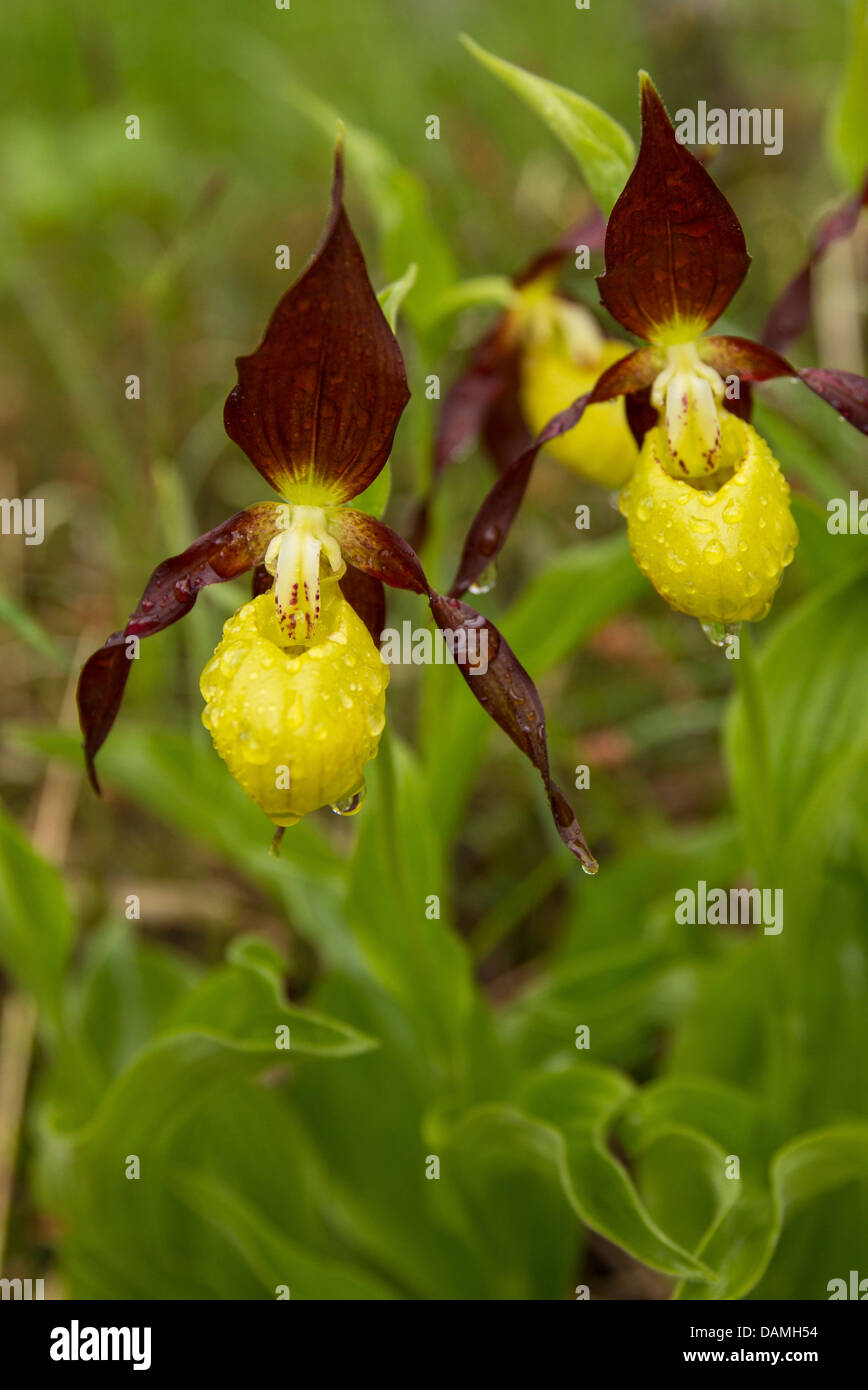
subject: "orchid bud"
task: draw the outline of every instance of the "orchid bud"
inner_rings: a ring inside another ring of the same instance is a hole
[[[365,625],[341,594],[336,578],[321,579],[321,604],[315,640],[306,638],[300,627],[291,639],[281,624],[271,592],[243,605],[224,625],[223,638],[201,676],[200,688],[206,703],[202,718],[215,747],[238,783],[278,826],[287,826],[326,804],[338,808],[363,787],[365,766],[376,754],[385,719],[385,691],[390,675]]]
[[[715,475],[693,480],[673,476],[673,462],[664,425],[647,432],[635,474],[620,496],[620,508],[627,520],[629,539],[636,563],[671,607],[706,622],[728,623],[765,618],[798,541],[798,532],[789,507],[789,487],[765,440],[750,425],[731,415],[721,417],[720,465]]]

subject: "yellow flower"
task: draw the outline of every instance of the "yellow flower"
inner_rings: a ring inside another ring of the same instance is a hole
[[[280,622],[272,593],[267,593],[242,606],[224,625],[223,638],[201,676],[200,688],[207,705],[201,716],[215,747],[242,788],[278,826],[287,826],[319,807],[350,802],[363,787],[364,767],[376,754],[385,719],[385,692],[390,674],[362,621],[343,597],[335,578],[321,581],[321,604],[314,640],[297,635],[289,639]]]
[[[594,386],[601,373],[630,352],[628,344],[600,336],[583,352],[577,352],[567,333],[555,330],[548,337],[529,341],[522,354],[520,395],[522,412],[532,433],[536,435],[550,419]],[[606,487],[619,487],[628,479],[635,466],[638,450],[627,421],[623,397],[590,406],[576,427],[547,444],[546,449],[551,456],[583,476]]]
[[[671,607],[706,622],[731,623],[765,618],[798,541],[798,532],[789,507],[789,487],[765,440],[748,423],[722,412],[719,469],[712,475],[690,480],[672,475],[678,470],[668,445],[665,427],[655,427],[646,436],[634,476],[622,492],[619,506],[627,521],[629,539],[636,563]]]

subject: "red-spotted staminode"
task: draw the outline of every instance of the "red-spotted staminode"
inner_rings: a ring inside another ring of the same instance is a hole
[[[383,522],[350,505],[383,470],[409,393],[401,351],[378,303],[342,202],[342,154],[337,148],[331,212],[322,244],[302,276],[279,301],[258,350],[238,360],[238,383],[225,404],[225,429],[281,499],[260,502],[242,511],[156,567],[129,622],[87,660],[78,683],[78,702],[88,771],[98,792],[94,761],[118,714],[136,645],[129,640],[157,634],[190,611],[201,588],[263,567],[274,583],[232,616],[200,682],[206,703],[203,719],[231,773],[280,829],[325,804],[346,813],[359,805],[365,763],[375,755],[383,724],[387,672],[376,646],[385,619],[384,583],[425,596],[437,626],[450,638],[454,659],[474,696],[541,773],[556,829],[587,873],[597,868],[574,813],[550,774],[543,708],[534,684],[493,624],[459,599],[434,592],[413,549]],[[473,661],[484,637],[487,665]]]
[[[645,413],[644,439],[636,466],[620,497],[636,562],[670,605],[709,624],[714,641],[727,625],[765,617],[799,537],[789,509],[789,488],[767,444],[748,422],[751,384],[782,376],[800,380],[863,433],[868,433],[868,380],[849,372],[794,367],[769,345],[734,336],[705,336],[742,283],[750,262],[738,217],[700,162],[678,140],[658,93],[646,74],[641,75],[642,140],[636,164],[608,220],[605,237],[605,273],[597,279],[602,302],[617,322],[645,343],[604,370],[593,386],[550,420],[533,442],[510,462],[483,502],[469,530],[451,594],[459,597],[475,584],[501,549],[520,505],[539,450],[576,427],[588,407],[624,396],[633,399],[633,424]],[[797,283],[787,302],[795,314],[801,313],[804,287]],[[859,214],[856,203],[846,211],[845,223]]]

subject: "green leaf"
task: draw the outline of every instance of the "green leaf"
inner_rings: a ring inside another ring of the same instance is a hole
[[[343,888],[342,862],[310,818],[290,829],[283,841],[279,860],[268,853],[273,826],[255,804],[243,793],[203,735],[187,735],[137,726],[128,721],[115,728],[100,755],[104,782],[118,786],[128,797],[159,818],[205,844],[281,903],[296,925],[335,960],[356,960],[357,952],[347,932],[340,905]],[[18,727],[13,736],[26,745],[79,765],[81,758],[80,741],[73,735],[45,729],[31,730]],[[106,817],[105,808],[93,798],[87,805],[87,812],[93,819]]]
[[[346,912],[371,972],[402,1007],[432,1057],[449,1069],[458,1063],[455,1048],[470,1014],[473,996],[467,952],[451,927],[443,849],[437,835],[421,770],[409,751],[386,733],[380,745],[379,757],[368,769],[369,794],[350,869]]]
[[[629,176],[635,159],[635,147],[630,135],[598,106],[566,88],[535,75],[488,52],[466,35],[461,35],[461,41],[471,54],[518,95],[545,123],[577,161],[590,191],[601,210],[608,216]]]
[[[500,275],[488,275],[460,281],[444,290],[431,305],[431,318],[435,321],[457,314],[468,308],[493,305],[505,309],[512,307],[516,301],[517,293],[510,278]]]
[[[103,1085],[107,1085],[153,1037],[162,1019],[196,980],[200,971],[193,961],[149,941],[139,940],[129,921],[111,920],[89,934],[84,945],[83,958],[78,977],[69,987],[67,1017],[69,1029],[77,1035]]]
[[[35,851],[7,813],[0,808],[0,962],[15,979],[19,987],[32,995],[43,1013],[43,1022],[58,1027],[61,1018],[63,982],[73,938],[73,920],[61,878],[55,869]]]
[[[529,1074],[515,1105],[490,1105],[469,1112],[457,1125],[455,1135],[474,1128],[499,1135],[502,1145],[518,1149],[555,1172],[571,1209],[580,1220],[649,1266],[664,1273],[693,1280],[712,1280],[714,1272],[663,1233],[645,1208],[627,1171],[608,1150],[613,1126],[635,1092],[632,1081],[611,1069],[585,1064],[556,1072]]]
[[[764,769],[756,757],[752,724],[742,696],[734,700],[726,726],[726,751],[733,788],[748,844],[764,833],[757,817],[767,816],[774,846],[793,868],[803,900],[822,869],[823,849],[834,841],[850,790],[863,775],[868,754],[868,652],[864,640],[868,615],[868,575],[845,573],[804,600],[779,624],[757,662],[757,686],[768,734],[770,769]]]
[[[414,262],[409,265],[404,273],[400,278],[393,281],[378,293],[378,300],[389,325],[394,334],[396,328],[398,313],[407,294],[412,288],[416,280],[418,272],[418,265]]]
[[[252,1202],[245,1200],[226,1183],[176,1172],[173,1176],[173,1187],[204,1223],[213,1224],[240,1252],[264,1287],[275,1296],[279,1287],[287,1287],[291,1300],[375,1300],[396,1298],[398,1294],[375,1276],[354,1268],[346,1259],[329,1259],[289,1238],[284,1230],[271,1224],[258,1213]]]
[[[851,25],[847,43],[847,58],[840,88],[832,107],[827,135],[832,159],[847,186],[855,192],[864,182],[868,168],[868,3],[864,0],[853,0]]]
[[[386,509],[390,497],[392,476],[390,463],[387,461],[381,471],[369,486],[353,500],[352,506],[370,515],[378,518],[382,517]]]
[[[788,1217],[804,1204],[847,1183],[864,1179],[868,1168],[868,1125],[840,1125],[800,1136],[780,1149],[772,1160],[767,1187],[744,1181],[744,1191],[700,1253],[720,1271],[720,1281],[712,1286],[681,1285],[673,1297],[684,1299],[741,1299],[755,1287],[768,1266]],[[802,1290],[801,1297],[826,1296],[824,1275],[813,1290]],[[856,1262],[864,1245],[860,1232],[854,1232],[852,1259]],[[846,1275],[847,1271],[829,1271]]]
[[[38,623],[15,598],[0,586],[0,622],[5,624],[34,650],[37,654],[46,659],[55,667],[62,671],[69,671],[70,659],[68,654],[49,632]]]
[[[307,1009],[292,1006],[283,1001],[283,964],[266,942],[252,936],[234,940],[228,953],[229,965],[210,973],[195,988],[187,992],[164,1021],[159,1032],[164,1037],[180,1033],[206,1033],[247,1051],[264,1054],[277,1064],[294,1058],[297,1054],[330,1057],[352,1056],[377,1044],[354,1029]],[[278,1046],[278,1035],[288,1037],[288,1047]]]

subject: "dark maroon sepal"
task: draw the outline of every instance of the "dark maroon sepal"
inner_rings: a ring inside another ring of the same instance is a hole
[[[268,502],[248,508],[196,540],[186,551],[161,563],[153,573],[136,608],[124,629],[111,635],[103,647],[94,652],[82,668],[77,687],[77,699],[88,775],[96,793],[100,791],[93,761],[111,729],[120,708],[135,649],[128,639],[148,637],[166,628],[189,612],[203,586],[230,580],[261,563],[269,541],[277,531],[281,504]]]
[[[653,342],[678,323],[694,325],[696,336],[713,323],[729,303],[744,278],[750,262],[741,226],[731,206],[698,160],[677,139],[661,98],[646,73],[641,78],[642,137],[637,162],[609,218],[605,244],[605,274],[597,279],[602,302],[617,321],[637,336]]]

